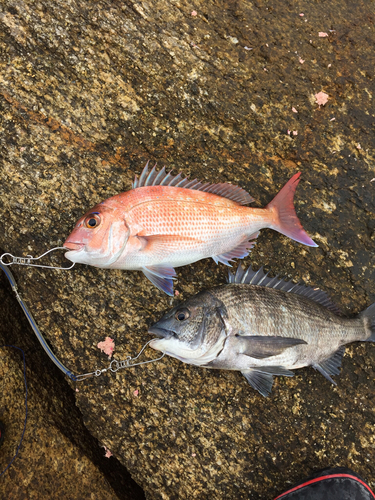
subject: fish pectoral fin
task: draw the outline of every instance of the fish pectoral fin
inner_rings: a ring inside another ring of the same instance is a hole
[[[155,235],[142,235],[142,233],[138,233],[137,237],[142,243],[142,251],[149,252],[153,252],[159,254],[163,257],[166,255],[171,253],[182,248],[186,248],[187,252],[192,245],[193,244],[199,244],[203,241],[190,237],[175,235],[165,235],[161,234]]]
[[[255,244],[255,241],[259,234],[259,231],[247,237],[244,242],[243,240],[239,245],[228,252],[218,255],[212,257],[216,264],[220,262],[230,267],[231,265],[229,261],[237,258],[242,259],[248,255]]]
[[[163,266],[149,266],[147,267],[143,267],[142,271],[149,280],[159,289],[169,295],[173,297],[173,278],[177,275],[173,267]]]
[[[313,368],[317,370],[329,381],[336,386],[337,384],[331,377],[331,375],[339,375],[340,373],[341,362],[345,352],[345,346],[341,346],[332,356],[318,364],[312,364]]]
[[[239,336],[237,337],[239,344],[239,352],[256,359],[262,359],[281,354],[286,349],[298,345],[308,343],[301,339],[276,336]]]
[[[265,366],[263,367],[258,367],[255,369],[244,370],[240,372],[245,376],[245,377],[250,385],[262,395],[265,397],[268,397],[272,389],[273,383],[273,375],[292,376],[295,374],[291,371],[281,366]]]

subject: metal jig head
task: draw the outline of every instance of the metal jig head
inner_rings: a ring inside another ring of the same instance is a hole
[[[29,255],[25,257],[16,257],[9,253],[5,253],[0,256],[0,264],[6,266],[15,265],[13,264],[35,267],[54,269],[67,270],[74,268],[75,262],[69,267],[63,267],[44,265],[31,263],[34,261],[36,261],[42,258],[49,253],[58,250],[68,250],[63,247],[56,247],[51,249],[44,253],[40,256],[35,258]],[[7,259],[11,259],[10,261]]]

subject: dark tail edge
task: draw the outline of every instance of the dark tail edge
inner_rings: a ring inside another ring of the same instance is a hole
[[[363,311],[360,315],[363,319],[366,332],[371,333],[369,337],[367,339],[363,339],[366,341],[370,341],[375,342],[375,303],[371,304],[366,310]]]
[[[293,200],[295,191],[300,179],[301,172],[298,172],[289,180],[271,202],[265,207],[271,210],[276,210],[278,217],[278,223],[270,227],[275,230],[296,241],[311,247],[316,247],[318,246],[308,235],[303,228],[295,211]]]

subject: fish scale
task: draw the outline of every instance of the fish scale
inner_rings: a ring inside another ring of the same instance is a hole
[[[250,287],[246,285],[238,284],[231,287],[224,286],[210,291],[225,304],[230,324],[234,331],[249,335],[274,336],[276,331],[278,336],[292,338],[301,339],[306,342],[269,359],[275,366],[284,366],[290,369],[299,368],[330,357],[341,345],[359,340],[363,340],[364,334],[363,322],[358,318],[352,319],[340,318],[319,304],[313,303],[307,299],[294,294],[257,286]],[[255,366],[264,366],[264,360],[253,361]]]
[[[356,341],[375,341],[375,303],[354,318],[344,318],[324,291],[276,278],[271,278],[261,269],[256,272],[249,268],[246,272],[239,266],[235,274],[229,273],[229,284],[213,288],[188,299],[174,308],[148,330],[160,337],[151,341],[150,346],[186,363],[203,367],[241,371],[249,383],[265,397],[271,392],[274,375],[294,376],[292,370],[311,365],[335,385],[332,375],[338,375],[346,344]]]
[[[311,246],[317,246],[306,233],[302,227],[295,212],[293,201],[294,194],[299,181],[300,173],[294,175],[269,204],[264,209],[245,207],[254,200],[246,191],[237,186],[225,183],[213,184],[184,180],[180,174],[174,176],[163,169],[158,172],[155,167],[149,172],[147,164],[139,179],[135,179],[132,190],[114,196],[98,204],[81,217],[65,242],[66,258],[74,262],[105,268],[142,271],[153,284],[168,294],[173,295],[173,278],[176,274],[175,267],[183,266],[206,258],[228,265],[234,258],[243,258],[249,254],[261,229],[271,228],[301,243]]]

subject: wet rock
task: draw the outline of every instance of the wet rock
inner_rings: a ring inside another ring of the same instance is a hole
[[[8,288],[1,273],[0,299],[2,304],[0,334],[0,390],[1,396],[0,419],[5,427],[5,437],[0,449],[1,497],[6,498],[44,498],[121,499],[140,499],[145,498],[141,490],[130,478],[125,468],[113,457],[107,458],[104,447],[89,434],[82,421],[82,417],[75,405],[74,394],[56,367],[44,358],[44,353],[39,351],[39,344],[33,336],[14,299],[10,297]],[[25,355],[26,377],[26,386],[24,379],[24,369],[22,351]]]
[[[20,454],[2,478],[2,498],[78,498],[91,499],[94,491],[97,499],[109,499],[114,500],[118,498],[104,476],[86,456],[76,448],[62,432],[51,424],[45,416],[45,409],[36,404],[29,401],[29,415],[25,435]],[[25,416],[23,374],[17,362],[8,355],[8,349],[1,348],[1,387],[2,401],[1,418],[6,424],[5,441],[0,451],[1,467],[3,471],[15,453],[22,434]]]
[[[298,10],[292,4],[255,2],[156,2],[33,2],[3,1],[0,12],[2,57],[0,70],[1,248],[17,255],[38,255],[64,241],[78,217],[97,202],[129,188],[134,175],[150,158],[195,178],[239,184],[255,197],[257,206],[264,206],[295,171],[303,171],[295,205],[303,224],[320,248],[309,249],[264,229],[247,262],[326,289],[346,313],[353,314],[367,307],[375,297],[373,241],[374,197],[374,19],[371,2],[307,4]],[[114,454],[150,498],[268,498],[313,469],[336,465],[349,466],[371,482],[374,476],[374,345],[364,344],[349,347],[336,388],[311,369],[299,370],[293,379],[278,378],[270,398],[264,399],[252,390],[240,374],[200,369],[170,359],[89,380],[70,388],[89,432]],[[206,260],[178,270],[178,300],[161,295],[140,273],[102,270],[79,265],[67,272],[21,268],[14,269],[20,290],[56,354],[76,374],[109,366],[108,358],[95,347],[107,336],[115,340],[117,360],[136,354],[149,338],[146,329],[177,301],[203,289],[225,281],[226,269]],[[328,95],[327,104],[319,106],[314,96],[322,91]]]

